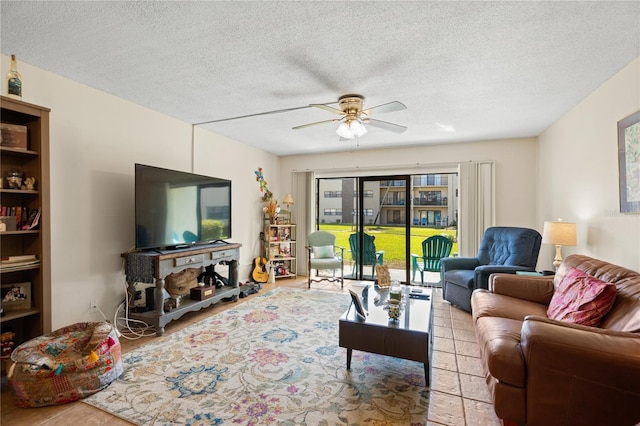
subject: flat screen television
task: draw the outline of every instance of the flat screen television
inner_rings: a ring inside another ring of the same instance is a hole
[[[135,207],[136,249],[175,248],[201,243],[214,242],[231,238],[231,180],[200,175],[139,164],[135,164]]]

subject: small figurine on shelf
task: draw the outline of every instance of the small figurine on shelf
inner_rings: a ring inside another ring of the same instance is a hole
[[[35,189],[35,185],[36,181],[35,177],[27,177],[25,180],[25,189],[31,191]]]

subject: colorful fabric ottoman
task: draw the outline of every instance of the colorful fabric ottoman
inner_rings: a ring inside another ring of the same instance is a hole
[[[28,341],[17,347],[12,353],[7,375],[18,405],[22,407],[35,407],[62,404],[80,399],[100,391],[122,374],[123,370],[120,345],[115,328],[108,322],[87,322],[74,324]]]

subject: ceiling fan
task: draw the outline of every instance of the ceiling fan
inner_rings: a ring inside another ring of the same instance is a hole
[[[402,102],[394,101],[367,109],[363,109],[364,96],[356,94],[348,94],[341,96],[338,100],[339,109],[331,107],[326,104],[310,104],[310,106],[326,110],[341,116],[340,118],[311,123],[293,127],[293,129],[300,129],[316,125],[334,122],[340,123],[336,132],[341,138],[350,139],[361,136],[367,133],[366,124],[396,133],[403,133],[408,127],[371,118],[371,113],[382,113],[403,110],[407,108]]]

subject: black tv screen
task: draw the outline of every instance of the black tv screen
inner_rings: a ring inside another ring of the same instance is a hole
[[[136,249],[171,248],[200,243],[212,242],[231,238],[231,181],[224,179],[165,169],[141,164],[135,164],[135,209]]]

